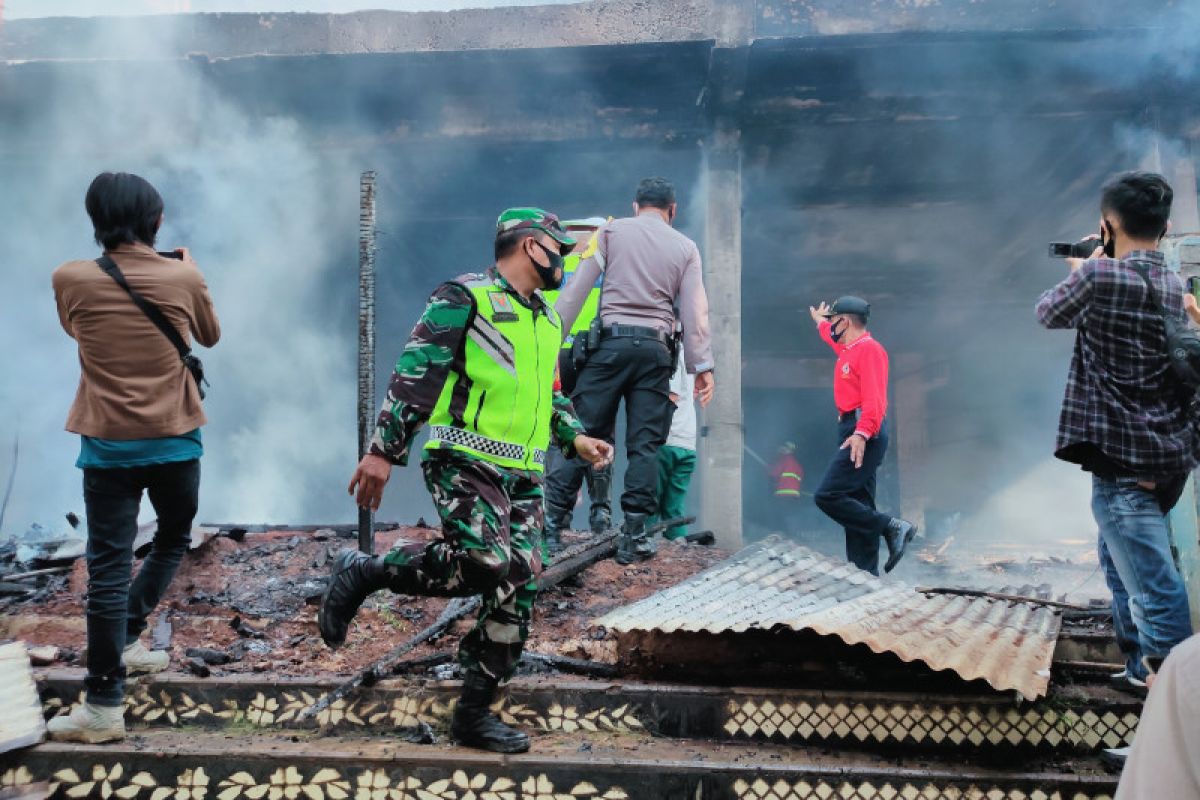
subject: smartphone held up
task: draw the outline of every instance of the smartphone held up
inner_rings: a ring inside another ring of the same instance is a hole
[[[1101,244],[1098,237],[1090,237],[1074,243],[1052,242],[1049,246],[1049,256],[1055,258],[1089,258],[1095,250]]]

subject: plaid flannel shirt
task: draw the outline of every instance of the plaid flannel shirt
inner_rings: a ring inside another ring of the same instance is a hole
[[[1056,441],[1056,457],[1088,467],[1095,450],[1119,472],[1145,478],[1179,475],[1196,467],[1200,454],[1189,408],[1167,359],[1164,325],[1135,266],[1146,269],[1166,312],[1183,317],[1181,280],[1165,266],[1163,253],[1156,251],[1133,251],[1122,260],[1090,259],[1059,284],[1043,294],[1035,308],[1040,321],[1046,328],[1074,328],[1077,332]]]

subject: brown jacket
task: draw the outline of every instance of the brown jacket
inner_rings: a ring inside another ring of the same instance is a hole
[[[62,328],[77,341],[81,372],[77,394],[68,416],[65,430],[91,437],[121,440],[174,436],[189,432],[206,422],[196,385],[170,341],[155,327],[124,290],[91,259],[67,262],[53,273],[52,282]],[[207,348],[219,340],[219,325],[205,281],[194,262],[162,258],[148,245],[124,244],[109,252],[134,290],[156,304],[190,344],[191,338]]]

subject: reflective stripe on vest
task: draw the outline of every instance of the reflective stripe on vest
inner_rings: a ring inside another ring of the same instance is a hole
[[[487,275],[461,283],[472,294],[476,305],[463,345],[463,371],[449,374],[430,418],[431,435],[426,450],[449,449],[464,452],[504,468],[542,472],[550,436],[555,365],[561,338],[561,322],[552,308],[548,313],[530,308]]]
[[[526,461],[526,448],[521,446],[488,438],[464,429],[447,426],[431,426],[431,438],[454,445],[460,445],[474,451],[510,461]],[[544,465],[546,454],[544,450],[533,450],[532,455],[533,462]]]
[[[777,483],[777,487],[775,491],[775,496],[799,496],[802,479],[801,475],[794,472],[786,471],[780,473]]]

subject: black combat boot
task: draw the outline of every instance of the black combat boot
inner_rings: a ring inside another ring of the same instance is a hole
[[[593,536],[599,536],[604,534],[612,528],[611,514],[608,508],[596,505],[592,505],[589,514],[589,527]]]
[[[318,612],[318,625],[323,640],[330,648],[336,648],[343,644],[347,635],[349,625],[362,603],[368,595],[388,586],[388,576],[382,557],[373,557],[354,549],[344,549],[338,555],[332,565],[330,578]]]
[[[884,567],[884,572],[890,572],[904,555],[906,548],[917,532],[917,526],[900,518],[891,518],[883,534],[889,555]]]
[[[462,694],[455,708],[451,723],[451,735],[459,744],[499,753],[517,753],[527,751],[531,745],[528,735],[503,723],[489,708],[497,693],[498,681],[477,670],[467,670],[464,675]]]
[[[572,514],[572,509],[560,509],[547,502],[545,506],[545,522],[543,535],[548,555],[554,555],[562,549],[562,543],[561,532],[569,526]]]
[[[627,565],[637,561],[642,561],[652,559],[657,551],[657,543],[645,530],[645,522],[646,516],[641,514],[626,514],[623,523],[615,559],[618,564]]]
[[[612,525],[611,510],[611,465],[599,470],[590,471],[587,479],[588,483],[590,505],[589,514],[589,526],[591,533],[596,537],[609,531]]]

